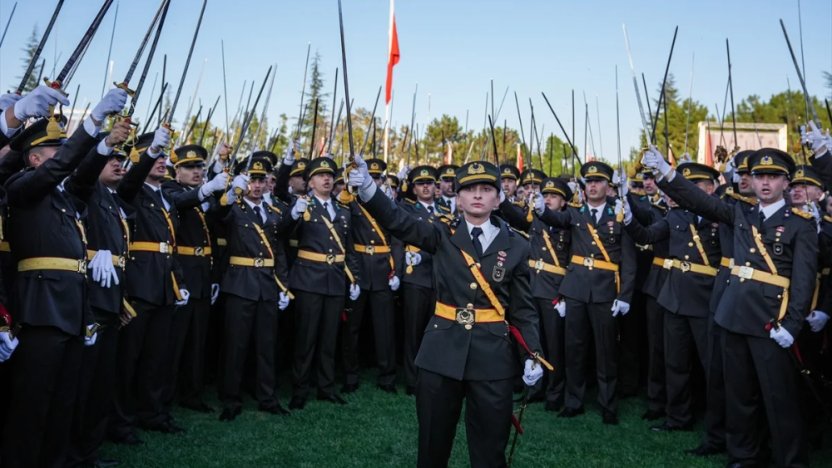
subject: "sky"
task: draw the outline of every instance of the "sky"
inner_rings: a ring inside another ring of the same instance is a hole
[[[395,68],[392,125],[409,125],[413,93],[418,83],[416,122],[422,128],[443,113],[456,116],[464,128],[468,114],[468,129],[483,129],[486,95],[493,79],[497,108],[507,86],[510,90],[496,124],[519,128],[513,93],[518,93],[525,127],[529,121],[529,97],[533,100],[538,129],[563,137],[540,94],[545,92],[565,127],[571,132],[571,91],[576,91],[576,146],[584,146],[585,94],[597,154],[608,160],[616,160],[616,97],[615,72],[618,68],[621,144],[624,155],[637,144],[641,124],[621,26],[627,25],[636,73],[645,73],[651,98],[657,97],[675,26],[680,27],[670,68],[681,94],[707,105],[713,114],[714,105],[722,106],[727,79],[726,38],[730,41],[735,102],[754,93],[764,98],[800,85],[777,19],[782,18],[800,60],[798,0],[666,1],[656,0],[398,0],[395,5],[401,60]],[[237,108],[244,80],[261,82],[269,65],[277,64],[277,74],[268,113],[273,123],[282,112],[290,116],[290,125],[297,118],[307,45],[320,54],[326,89],[330,94],[335,69],[341,67],[337,0],[209,0],[177,112],[182,120],[201,74],[197,98],[208,108],[223,91],[221,45],[224,41],[230,119]],[[112,52],[112,81],[121,81],[158,5],[158,0],[115,1],[68,88],[71,93],[79,82],[78,108],[100,97],[107,68],[107,54],[117,8],[118,14]],[[389,0],[343,0],[350,94],[357,107],[371,108],[379,86],[384,83],[387,63]],[[203,0],[173,0],[136,115],[144,118],[155,76],[161,81],[162,54],[168,54],[168,82],[176,89]],[[829,95],[822,73],[832,70],[832,0],[805,0],[801,3],[806,85],[811,95]],[[34,27],[43,32],[57,0],[20,0],[0,52],[0,90],[15,89],[23,70],[23,48]],[[60,70],[102,4],[102,0],[66,0],[42,56],[47,62],[45,76],[51,77]],[[5,26],[16,0],[0,0],[0,27]],[[214,123],[224,122],[224,102],[221,98]],[[344,88],[339,83],[339,102]]]

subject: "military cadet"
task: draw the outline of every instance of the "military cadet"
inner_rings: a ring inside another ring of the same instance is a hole
[[[392,203],[374,183],[363,160],[356,156],[357,169],[349,173],[349,184],[359,188],[360,198],[370,213],[396,237],[433,255],[437,299],[434,317],[429,321],[416,361],[419,371],[416,394],[419,429],[418,466],[447,466],[463,401],[467,399],[466,424],[470,464],[474,466],[503,466],[511,424],[513,381],[520,372],[517,348],[510,338],[509,324],[525,338],[527,354],[523,378],[526,385],[534,385],[542,375],[542,368],[534,358],[539,356],[538,321],[529,287],[529,244],[492,213],[500,202],[500,171],[489,162],[474,162],[463,165],[456,173],[457,202],[464,217],[452,224],[421,220]]]
[[[396,262],[397,276],[401,278],[402,309],[404,333],[403,354],[406,390],[407,395],[415,394],[417,382],[417,369],[415,362],[425,329],[433,313],[436,293],[434,283],[433,256],[412,244],[405,244],[403,253]],[[400,207],[418,219],[430,222],[439,222],[437,217],[450,215],[448,209],[434,201],[434,188],[437,177],[437,170],[429,165],[415,166],[408,174],[408,184],[416,199],[405,199],[400,202]]]
[[[376,362],[378,368],[377,387],[388,393],[396,393],[395,380],[396,375],[394,298],[392,293],[400,287],[400,277],[396,275],[395,259],[397,255],[392,249],[392,238],[377,222],[371,214],[355,200],[350,204],[351,218],[351,235],[354,249],[359,259],[360,278],[357,283],[362,292],[353,303],[342,331],[342,353],[344,365],[345,379],[342,393],[351,393],[358,389],[359,353],[359,336],[363,318],[368,308],[372,314],[372,328],[374,337]],[[384,174],[388,166],[382,159],[368,159],[367,162],[372,179],[381,187],[384,182]]]
[[[709,196],[677,174],[654,147],[645,152],[643,163],[661,173],[660,188],[682,205],[703,216],[732,226],[734,235],[734,264],[727,287],[717,309],[715,319],[724,329],[722,336],[726,403],[726,443],[731,466],[746,466],[764,463],[765,442],[770,435],[773,461],[778,466],[807,465],[803,418],[798,394],[798,375],[791,349],[812,298],[817,267],[817,232],[810,215],[785,203],[784,196],[795,163],[787,153],[771,148],[760,149],[748,157],[748,164],[759,205],[746,209]]]
[[[438,170],[439,174],[438,189],[439,193],[437,197],[437,202],[447,208],[453,215],[457,215],[456,197],[455,186],[456,172],[459,166],[452,164],[447,164],[439,167]]]
[[[390,190],[392,194],[392,199],[397,200],[399,195],[400,181],[399,177],[395,175],[388,174],[386,178],[387,186]]]
[[[19,341],[14,357],[11,382],[11,396],[2,447],[4,466],[63,466],[68,455],[73,414],[82,362],[83,345],[94,345],[97,336],[90,316],[86,280],[87,239],[82,221],[86,208],[83,202],[66,193],[62,183],[96,144],[100,153],[109,153],[117,140],[121,129],[108,140],[97,141],[98,131],[108,116],[123,109],[127,96],[123,90],[114,89],[105,95],[79,129],[64,143],[65,135],[56,118],[42,119],[21,132],[10,144],[13,150],[23,153],[27,169],[12,176],[6,183],[10,218],[15,220],[8,226],[10,246],[17,263],[15,326],[14,333]],[[49,92],[45,104],[69,104],[67,98],[58,92]]]
[[[633,222],[629,203],[625,203],[625,221],[627,231],[637,243],[652,244],[662,240],[669,240],[669,250],[662,267],[668,271],[656,301],[668,313],[664,319],[664,347],[667,396],[666,419],[664,423],[651,427],[655,431],[691,430],[693,422],[693,399],[691,389],[691,372],[695,358],[706,368],[709,300],[721,255],[719,240],[719,224],[677,207],[671,201],[671,209],[665,217],[645,227],[638,222]],[[678,166],[679,173],[709,195],[714,193],[719,172],[711,167],[698,163],[686,162]]]
[[[126,270],[126,293],[128,302],[138,315],[121,330],[119,337],[117,384],[114,415],[110,429],[110,437],[114,442],[133,445],[142,443],[134,431],[137,424],[145,429],[167,433],[179,433],[185,430],[175,423],[163,401],[166,384],[168,361],[167,346],[176,305],[186,305],[189,293],[174,255],[178,219],[176,207],[162,192],[161,186],[167,172],[164,151],[170,143],[170,130],[163,126],[154,132],[138,136],[130,158],[134,163],[117,188],[117,195],[135,210],[135,219],[131,226],[129,253]]]
[[[540,186],[543,180],[546,176],[544,172],[538,169],[528,168],[520,174],[519,184],[523,187],[525,196],[528,197],[530,193],[540,193]]]
[[[613,169],[603,162],[586,162],[581,168],[581,174],[586,181],[586,202],[578,206],[569,206],[564,212],[547,209],[542,197],[535,197],[535,209],[544,223],[571,231],[572,252],[571,261],[558,293],[565,297],[566,373],[566,391],[565,408],[558,416],[570,418],[582,414],[586,385],[586,369],[589,359],[587,345],[592,340],[595,344],[595,362],[598,385],[598,401],[602,411],[602,419],[605,424],[618,424],[616,390],[618,371],[617,347],[618,329],[616,318],[629,312],[636,271],[634,243],[623,229],[620,202],[606,197],[607,189],[613,175]]]
[[[304,177],[309,160],[305,158],[295,159],[295,155],[299,153],[299,142],[294,140],[292,144],[287,146],[281,165],[277,171],[275,183],[275,195],[286,203],[291,203],[296,196],[305,196],[307,192],[307,182]]]
[[[115,191],[125,172],[123,165],[128,156],[119,149],[114,147],[110,154],[100,153],[96,147],[88,153],[75,172],[64,184],[66,191],[87,205],[86,230],[89,286],[88,291],[92,318],[97,325],[96,344],[84,348],[72,434],[70,464],[98,464],[97,451],[105,440],[114,397],[118,328],[132,318],[130,307],[124,307],[125,266],[127,257],[129,228],[127,222],[133,212],[117,198]],[[112,131],[107,137],[114,146],[122,145],[132,131],[129,122],[121,120],[115,123]]]
[[[560,285],[566,273],[566,267],[569,263],[571,237],[569,229],[550,227],[534,215],[529,223],[527,210],[509,202],[507,197],[500,205],[500,211],[508,222],[519,230],[529,232],[530,244],[530,256],[528,263],[531,270],[531,291],[540,320],[546,358],[555,363],[564,363],[565,344],[564,325],[565,303],[559,292]],[[572,198],[572,192],[565,180],[558,178],[544,178],[541,185],[541,192],[548,209],[562,212]],[[545,388],[545,410],[550,411],[561,411],[564,400],[564,366],[558,365],[553,373],[549,374]]]
[[[175,170],[176,179],[164,183],[161,188],[165,198],[175,206],[179,219],[179,225],[176,231],[176,255],[181,266],[190,295],[186,304],[176,309],[168,342],[168,363],[164,401],[168,408],[177,398],[185,408],[201,412],[210,412],[211,408],[202,401],[201,392],[203,384],[204,352],[209,316],[209,310],[214,287],[211,280],[212,258],[212,242],[206,214],[211,208],[215,193],[225,191],[228,177],[227,172],[221,171],[208,182],[203,184],[204,166],[208,151],[200,145],[192,144],[176,148],[169,158]]]
[[[288,267],[282,243],[278,239],[290,225],[284,221],[287,214],[263,201],[267,175],[273,171],[268,157],[257,157],[262,151],[250,155],[251,160],[246,174],[235,176],[231,190],[225,195],[228,206],[223,221],[228,227],[228,243],[229,265],[224,274],[221,287],[225,297],[224,349],[222,379],[219,389],[223,409],[219,419],[224,422],[234,420],[242,411],[241,386],[245,361],[250,342],[253,342],[256,366],[255,393],[259,410],[267,413],[284,415],[289,413],[280,405],[277,395],[274,359],[278,309],[283,310],[288,306],[291,296],[286,286]]]
[[[296,199],[290,215],[296,222],[293,235],[298,240],[298,252],[290,273],[290,289],[295,294],[296,330],[292,370],[294,382],[293,396],[289,405],[290,409],[303,409],[309,396],[313,369],[316,375],[317,399],[338,404],[347,403],[335,390],[335,351],[339,325],[345,302],[345,291],[349,290],[349,299],[355,301],[359,296],[359,267],[352,241],[350,208],[333,198],[331,194],[336,166],[334,161],[326,157],[319,157],[311,161],[305,168],[305,178],[311,190],[307,207],[299,206],[301,198]]]
[[[503,164],[499,166],[501,177],[501,188],[506,198],[511,202],[515,201],[515,196],[519,177],[520,179],[520,174],[516,166],[512,164]]]
[[[345,188],[345,184],[343,176],[343,168],[338,168],[336,171],[334,183],[332,192],[332,196],[337,198],[341,192]]]

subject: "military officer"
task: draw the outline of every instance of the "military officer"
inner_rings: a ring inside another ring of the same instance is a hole
[[[448,209],[453,215],[457,215],[456,196],[455,187],[454,185],[458,166],[454,164],[447,164],[439,167],[438,169],[439,175],[438,188],[439,193],[437,201],[438,203]]]
[[[530,193],[539,193],[541,183],[546,176],[544,172],[538,169],[529,168],[523,171],[520,175],[519,183],[524,189],[524,194],[528,197]]]
[[[515,195],[520,174],[516,166],[512,164],[500,164],[501,184],[502,190],[506,198],[512,203],[515,199]]]

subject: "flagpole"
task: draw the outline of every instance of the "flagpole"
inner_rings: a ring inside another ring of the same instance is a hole
[[[391,100],[386,99],[385,112],[385,122],[383,139],[384,141],[383,146],[385,164],[388,164],[389,134],[389,126],[390,108]],[[393,32],[394,10],[394,0],[390,0],[388,36],[388,61],[390,60],[390,56],[392,52],[393,42]]]

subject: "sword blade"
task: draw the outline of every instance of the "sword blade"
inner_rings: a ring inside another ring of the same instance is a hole
[[[41,39],[23,75],[20,83],[16,90],[16,94],[21,94],[36,66],[40,56],[60,11],[65,0],[59,0]],[[10,15],[9,22],[11,19]]]

